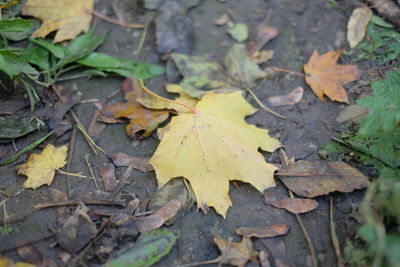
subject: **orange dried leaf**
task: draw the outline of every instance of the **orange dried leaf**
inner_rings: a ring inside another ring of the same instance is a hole
[[[307,83],[320,100],[324,102],[324,94],[333,101],[349,103],[347,94],[343,86],[348,83],[359,79],[361,74],[360,70],[354,65],[340,65],[336,63],[342,53],[341,51],[330,51],[320,56],[316,50],[315,50],[307,64],[304,65],[304,70],[307,75],[305,79]]]
[[[126,102],[118,102],[113,104],[109,104],[104,107],[104,111],[112,114],[116,118],[126,118],[130,120],[130,123],[127,127],[127,133],[131,138],[136,139],[147,137],[163,122],[168,118],[169,114],[168,110],[153,110],[146,108],[139,103],[137,99],[144,96],[146,94],[143,90],[138,80],[134,79],[126,79],[122,85],[122,89],[125,95]]]

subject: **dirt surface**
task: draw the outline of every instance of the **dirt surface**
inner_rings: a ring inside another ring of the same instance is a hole
[[[207,0],[190,9],[187,13],[193,21],[193,55],[211,54],[221,60],[229,47],[236,42],[226,34],[226,27],[216,26],[214,22],[227,11],[235,21],[246,23],[251,30],[251,37],[259,23],[268,17],[268,24],[279,29],[279,36],[266,45],[265,49],[275,50],[274,58],[264,66],[275,66],[300,72],[315,48],[319,53],[349,47],[345,38],[347,18],[358,1],[338,1],[338,9],[321,0],[294,1],[272,0],[233,0],[225,2]],[[167,226],[180,236],[171,253],[161,260],[156,266],[175,266],[179,264],[209,260],[217,257],[220,253],[212,241],[212,233],[216,232],[226,238],[231,236],[235,242],[241,240],[235,233],[235,228],[243,226],[263,226],[277,224],[289,224],[290,228],[288,235],[265,241],[256,239],[254,243],[257,250],[266,250],[267,245],[277,248],[282,240],[286,248],[286,260],[293,266],[309,266],[311,262],[306,241],[295,216],[283,210],[264,204],[263,195],[249,185],[241,183],[231,183],[230,195],[234,206],[229,209],[226,220],[212,211],[206,216],[194,206],[186,213],[177,218],[174,224]],[[314,160],[319,158],[317,151],[333,137],[338,136],[335,119],[345,105],[328,101],[324,103],[317,99],[301,77],[284,73],[280,73],[260,83],[254,91],[263,102],[269,96],[286,94],[298,86],[304,87],[305,91],[301,102],[295,105],[279,107],[276,111],[287,117],[286,121],[260,110],[247,121],[269,130],[271,134],[282,142],[289,156],[297,159]],[[21,218],[12,224],[13,234],[0,235],[0,252],[18,261],[18,254],[12,248],[22,243],[40,239],[50,234],[56,219],[53,208],[30,213],[35,203],[49,200],[49,187],[42,187],[35,191],[27,190],[7,202],[7,210],[11,221]],[[116,56],[165,65],[156,52],[154,26],[150,27],[140,56],[135,54],[142,31],[116,26],[95,17],[93,26],[96,33],[108,32],[107,40],[98,50]],[[329,231],[329,197],[318,197],[319,206],[316,210],[300,216],[311,237],[321,266],[335,266],[336,258]],[[140,157],[148,157],[153,154],[159,142],[155,134],[143,140],[133,141],[125,135],[125,124],[108,125],[101,134],[95,137],[95,142],[109,154],[121,152]],[[348,232],[346,222],[354,204],[360,202],[362,191],[347,194],[333,193],[335,223],[340,243],[343,249]],[[75,84],[83,94],[83,100],[105,98],[119,88],[123,79],[116,77],[89,79],[63,84],[68,87]],[[123,190],[136,195],[142,201],[142,211],[146,209],[146,200],[156,192],[157,186],[154,172],[144,173],[134,169]],[[101,159],[92,153],[82,135],[78,133],[69,172],[89,174],[84,158],[86,154],[91,154],[90,161],[95,170],[102,163]],[[68,190],[66,175],[57,174],[51,186],[72,195],[95,190],[92,180],[70,177]],[[149,23],[157,13],[135,8],[124,3],[116,4],[118,13],[127,21]],[[15,165],[1,169],[0,189],[12,193],[18,192],[22,187],[23,177],[16,175]],[[93,103],[78,104],[74,109],[85,126],[89,126],[94,110]],[[59,263],[59,247],[49,249],[50,238],[33,244],[42,254],[52,258]],[[110,16],[116,16],[115,8],[111,7],[113,1],[97,1],[96,10]],[[163,76],[151,80],[148,86],[161,95],[167,95],[162,86],[167,77]],[[16,144],[20,149],[42,135],[35,133],[19,139]],[[276,151],[274,154],[265,154],[267,161],[279,163],[279,158]],[[277,188],[272,189],[286,196],[287,191],[278,180]],[[350,90],[349,98],[352,104],[357,96]],[[99,259],[94,259],[87,265],[94,266],[99,265]],[[70,134],[56,142],[65,143],[70,139]],[[340,63],[349,63],[351,58],[345,55]],[[126,168],[117,168],[117,174],[120,178]],[[369,66],[358,65],[363,71],[367,70]],[[257,106],[252,97],[247,97],[253,105]],[[247,266],[259,266],[256,261]],[[118,94],[115,99],[122,99],[122,95]],[[128,244],[121,244],[120,249]]]

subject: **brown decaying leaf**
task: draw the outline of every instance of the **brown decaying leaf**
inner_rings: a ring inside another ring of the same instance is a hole
[[[153,171],[154,170],[153,166],[149,164],[149,162],[150,158],[143,158],[130,156],[124,153],[117,153],[110,156],[113,162],[116,167],[124,167],[133,166],[131,167],[139,170],[145,172]]]
[[[228,264],[233,265],[239,267],[244,267],[248,261],[252,260],[252,259],[256,258],[257,254],[253,249],[252,242],[250,238],[243,237],[241,242],[232,242],[231,239],[227,240],[223,239],[222,237],[215,233],[213,240],[218,247],[222,254],[215,260],[222,264]]]
[[[145,96],[145,92],[141,87],[140,83],[137,79],[129,78],[124,81],[122,85],[122,91],[124,92],[124,96],[127,101],[123,102],[110,103],[106,104],[103,110],[108,113],[112,114],[116,118],[126,118],[130,120],[130,124],[128,125],[126,130],[128,135],[133,139],[141,139],[147,137],[163,122],[168,118],[169,112],[165,110],[153,110],[143,107],[140,103],[136,101],[137,98]]]
[[[276,267],[289,267],[292,266],[286,262],[290,261],[288,259],[288,255],[287,255],[285,243],[280,239],[278,238],[266,238],[264,239],[260,239],[260,240],[268,250],[271,254],[274,259]]]
[[[81,202],[72,216],[68,218],[64,225],[56,230],[56,237],[58,242],[62,248],[71,253],[74,253],[78,251],[92,239],[96,235],[97,231],[96,225],[92,221],[87,212],[90,210]]]
[[[347,27],[347,39],[349,42],[351,48],[353,48],[364,38],[366,30],[368,23],[372,17],[372,10],[367,7],[361,7],[355,9],[349,19]]]
[[[341,161],[334,162],[324,161],[297,161],[288,168],[279,169],[276,175],[290,190],[303,197],[311,198],[328,194],[335,191],[344,192],[352,192],[353,190],[367,187],[369,184],[369,178],[356,169]]]
[[[102,114],[99,108],[95,107],[94,110],[94,112],[92,120],[88,129],[88,134],[93,137],[98,135],[105,129],[106,125],[103,123],[98,122],[98,117]]]
[[[303,88],[299,86],[291,91],[290,93],[285,95],[273,96],[268,98],[267,101],[268,106],[273,107],[283,106],[288,105],[293,105],[299,102],[302,98],[304,90]]]
[[[257,64],[262,64],[272,59],[274,54],[274,51],[272,50],[264,50],[262,51],[257,51],[255,52],[250,56],[251,60]]]
[[[343,51],[330,51],[320,56],[316,49],[305,66],[304,64],[304,70],[307,75],[305,79],[307,83],[320,100],[324,102],[324,94],[333,101],[349,103],[347,94],[343,86],[348,83],[360,79],[361,73],[357,66],[353,65],[340,65],[336,63]]]
[[[57,85],[57,88],[62,98],[54,105],[54,109],[51,117],[48,122],[48,126],[52,129],[54,129],[63,119],[66,113],[74,106],[80,102],[81,98],[81,93],[75,89],[73,88],[67,88],[63,86]]]
[[[292,198],[285,198],[278,200],[273,197],[270,198],[267,193],[265,196],[265,204],[268,204],[281,209],[285,209],[290,212],[294,214],[299,214],[308,212],[313,210],[317,208],[319,203],[315,200],[310,199]]]
[[[255,41],[250,42],[247,46],[247,51],[248,51],[251,56],[254,52],[259,51],[270,41],[276,37],[279,33],[278,29],[275,28],[267,25],[264,23],[262,23],[258,25],[257,30]]]
[[[50,199],[56,202],[61,202],[66,201],[68,200],[68,196],[63,192],[54,188],[50,188]],[[67,219],[67,215],[69,214],[68,209],[68,208],[64,206],[62,207],[58,207],[55,209],[57,217],[57,221],[62,224],[64,224]]]
[[[31,15],[41,19],[43,22],[39,29],[38,29],[32,34],[32,38],[46,37],[50,33],[57,30],[54,40],[55,43],[74,38],[81,33],[89,30],[92,18],[91,12],[94,6],[94,0],[56,0],[58,1],[50,0],[28,0],[24,5],[22,11],[22,15]]]
[[[43,257],[43,256],[37,249],[30,245],[26,245],[26,246],[19,247],[17,248],[17,252],[22,261],[33,264],[38,264],[42,261]],[[2,266],[1,263],[0,266]]]
[[[236,229],[236,234],[246,237],[251,238],[251,237],[264,238],[273,237],[282,235],[286,235],[289,229],[289,225],[283,224],[279,224],[281,225],[275,225],[263,227],[240,227]]]
[[[117,180],[115,174],[115,169],[114,165],[110,163],[111,164],[105,164],[99,167],[98,172],[99,170],[99,174],[103,181],[104,186],[104,190],[108,192],[108,191],[112,191],[116,186],[117,184]]]
[[[226,13],[222,14],[214,23],[216,25],[221,26],[226,24],[230,22],[231,21],[230,16]]]
[[[258,256],[259,262],[261,267],[271,267],[271,265],[268,258],[269,258],[269,256],[268,252],[262,251],[261,250]]]
[[[177,200],[171,200],[161,208],[150,215],[145,217],[137,217],[133,216],[127,217],[115,223],[122,227],[126,227],[134,229],[138,229],[139,232],[145,232],[150,231],[156,229],[160,227],[167,221],[173,218],[181,207],[181,203]]]

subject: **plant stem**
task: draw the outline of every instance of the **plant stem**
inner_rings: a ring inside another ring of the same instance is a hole
[[[265,106],[259,99],[255,94],[250,88],[246,88],[246,89],[251,95],[260,107],[264,109],[266,111],[280,118],[285,119],[286,119],[286,117],[278,113],[273,111]]]
[[[166,98],[158,95],[147,88],[144,84],[142,80],[139,80],[143,90],[150,94],[151,95],[164,101],[170,102],[176,104],[183,106],[191,110],[195,114],[199,112],[199,111],[192,107],[183,103]]]
[[[38,139],[34,142],[29,145],[17,153],[16,155],[5,161],[0,163],[0,166],[4,166],[12,163],[15,161],[23,154],[30,151],[40,144],[53,134],[53,132],[51,132],[46,135],[45,136]]]
[[[336,232],[334,219],[333,214],[333,199],[331,195],[330,197],[330,227],[331,237],[337,259],[337,267],[344,267],[344,261],[341,254],[340,246]]]
[[[306,77],[306,75],[302,73],[294,71],[287,70],[282,68],[277,67],[273,67],[273,69],[277,71],[284,72],[299,76]]]
[[[101,13],[94,10],[90,12],[92,13],[92,14],[104,20],[114,24],[130,28],[144,28],[144,25],[142,24],[134,24],[121,22],[107,16]]]

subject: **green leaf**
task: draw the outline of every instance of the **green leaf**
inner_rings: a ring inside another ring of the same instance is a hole
[[[31,118],[20,118],[16,116],[0,116],[0,138],[17,138],[25,135],[37,129],[36,120],[32,120]]]
[[[377,133],[394,131],[400,124],[400,72],[392,71],[387,73],[385,79],[373,82],[371,86],[373,89],[373,95],[357,101],[357,103],[369,109],[369,114],[361,121],[360,134],[365,135],[373,135]],[[400,129],[396,130],[400,132]]]
[[[243,42],[248,39],[248,35],[249,33],[247,25],[243,23],[236,23],[233,28],[227,30],[227,31],[231,36],[234,39],[239,42]]]
[[[265,73],[259,68],[259,66],[248,57],[246,49],[243,44],[236,44],[231,47],[228,51],[224,58],[224,64],[226,68],[228,75],[234,80],[238,83],[247,88],[250,88],[254,86],[256,80],[265,77]]]
[[[386,28],[393,28],[393,26],[385,21],[381,18],[377,16],[373,15],[370,22],[378,26]]]
[[[25,59],[30,63],[34,65],[38,66],[43,70],[48,70],[49,68],[49,51],[40,46],[33,43],[30,43],[27,48],[25,48],[22,52]]]
[[[34,25],[34,21],[32,20],[26,20],[19,18],[14,18],[16,19],[4,20],[0,20],[0,34],[11,32],[26,32],[30,30]]]
[[[369,136],[364,136],[358,135],[345,139],[346,142],[351,145],[354,149],[370,155],[382,161],[389,166],[396,168],[400,166],[400,130],[386,133],[381,133],[377,135]]]
[[[246,53],[245,46],[241,44],[236,44],[229,49],[224,59],[224,66],[203,56],[186,56],[188,55],[174,53],[171,56],[183,78],[181,85],[188,94],[193,97],[200,97],[210,90],[213,90],[219,92],[228,92],[248,88],[253,86],[256,80],[265,76],[265,73],[259,69],[258,65],[251,61]]]
[[[12,78],[16,75],[23,73],[30,74],[38,74],[38,73],[35,69],[31,67],[27,60],[22,56],[12,52],[11,51],[3,50],[4,51],[0,51],[0,70],[1,70],[8,74],[10,78]]]
[[[68,64],[78,60],[85,57],[95,50],[97,47],[103,43],[106,37],[106,34],[102,34],[98,36],[92,36],[92,29],[85,34],[81,35],[75,39],[71,41],[65,49],[64,53],[65,55],[57,64],[56,68],[60,68]]]
[[[159,229],[141,234],[133,246],[124,252],[115,259],[110,260],[106,264],[106,266],[113,267],[147,267],[152,265],[159,261],[163,257],[169,253],[175,243],[177,238],[173,232],[167,229]]]
[[[56,57],[59,58],[63,58],[64,56],[64,52],[65,48],[62,46],[61,45],[52,43],[51,40],[47,39],[31,39],[31,43],[32,42],[46,49]]]
[[[94,52],[87,56],[77,61],[79,64],[90,67],[95,68],[102,71],[111,72],[120,75],[124,77],[134,77],[142,79],[147,79],[164,73],[164,68],[162,67],[144,62],[136,62],[132,60],[126,59],[120,59],[101,53]]]

